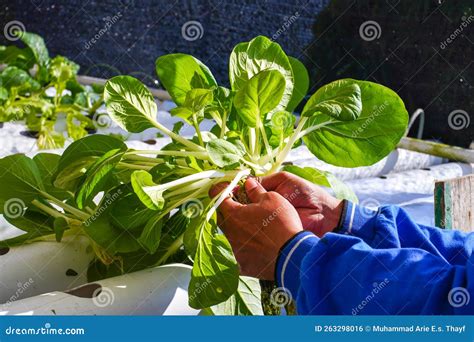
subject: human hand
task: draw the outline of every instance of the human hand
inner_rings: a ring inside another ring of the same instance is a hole
[[[281,172],[261,178],[261,185],[268,191],[275,191],[287,199],[295,208],[302,222],[304,229],[308,230],[321,237],[326,233],[332,231],[337,225],[342,213],[343,201],[337,199],[315,184],[288,172]]]
[[[249,178],[245,183],[245,190],[250,203],[242,204],[229,197],[225,199],[219,207],[218,224],[225,234],[231,245],[235,256],[241,268],[241,274],[267,280],[274,280],[274,270],[279,251],[283,244],[297,233],[303,230],[302,224],[294,207],[283,197],[275,192],[268,192],[253,178]],[[215,197],[228,185],[221,183],[213,187],[210,191],[210,196]]]

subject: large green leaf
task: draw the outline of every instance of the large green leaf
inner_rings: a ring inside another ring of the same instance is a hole
[[[0,75],[0,82],[3,87],[8,90],[14,87],[20,88],[23,90],[27,90],[31,89],[35,90],[39,89],[39,85],[26,71],[21,69],[14,66],[9,66],[4,69]]]
[[[242,150],[238,148],[233,144],[225,140],[221,139],[216,139],[209,141],[206,145],[206,149],[212,162],[219,167],[223,167],[222,168],[234,166],[239,163],[239,161],[243,154]]]
[[[161,238],[162,230],[164,221],[161,214],[157,214],[156,216],[149,219],[142,232],[137,240],[143,248],[150,254],[154,254],[157,250],[159,246]]]
[[[156,72],[161,82],[169,93],[176,104],[182,106],[184,103],[188,92],[193,89],[200,88],[209,89],[217,86],[217,83],[209,69],[199,60],[190,55],[178,53],[176,54],[171,54],[160,57],[156,60]]]
[[[115,167],[120,161],[125,151],[125,148],[120,148],[118,149],[114,149],[107,152],[93,163],[88,169],[83,178],[76,194],[76,202],[79,208],[81,209],[88,205],[98,193],[104,189],[103,187],[106,183]]]
[[[182,106],[174,108],[170,111],[171,115],[179,117],[189,122],[188,119],[194,115],[199,115],[199,120],[203,119],[204,108],[213,102],[213,91],[209,89],[196,88],[191,90],[186,94],[186,98]]]
[[[288,56],[292,69],[294,80],[294,87],[292,95],[288,104],[286,110],[290,112],[293,112],[306,95],[308,91],[309,85],[309,76],[306,67],[297,59],[293,57]]]
[[[74,142],[66,148],[61,157],[58,164],[56,173],[53,177],[53,184],[58,188],[75,191],[82,178],[90,166],[100,157],[109,151],[115,149],[124,150],[127,148],[124,142],[111,136],[101,135],[90,135]]]
[[[230,245],[224,235],[215,235],[216,227],[215,222],[212,220],[208,222],[204,221],[198,233],[198,243],[194,260],[191,279],[189,286],[189,305],[194,308],[198,309],[213,306],[226,300],[237,291],[239,280],[239,269]]]
[[[109,218],[113,223],[116,226],[129,231],[136,232],[143,228],[152,217],[156,215],[156,211],[149,209],[142,203],[140,201],[138,197],[134,192],[130,192],[131,186],[128,184],[120,187],[117,192],[121,196],[111,202],[112,207],[109,213]]]
[[[186,94],[186,98],[184,103],[184,107],[191,109],[194,113],[200,111],[208,105],[213,101],[213,91],[209,89],[196,88],[191,90]]]
[[[307,167],[302,168],[298,166],[292,165],[287,165],[283,167],[283,171],[287,171],[307,180],[319,185],[331,188],[334,192],[335,196],[339,199],[346,199],[351,201],[358,204],[358,199],[353,190],[340,180],[331,173],[327,171],[320,170],[315,168]]]
[[[232,315],[236,316],[249,315],[263,315],[261,300],[261,290],[259,280],[254,278],[241,276],[239,279],[239,283],[237,291],[226,301],[211,307],[204,312],[205,314],[220,315]]]
[[[52,234],[54,226],[54,218],[49,215],[35,210],[35,207],[32,207],[25,210],[22,215],[18,216],[13,216],[5,215],[4,218],[10,223],[16,227],[28,233],[29,239],[45,235]]]
[[[108,80],[105,86],[104,93],[104,98],[108,113],[115,122],[121,127],[129,132],[138,133],[148,128],[153,127],[153,122],[156,122],[157,106],[153,96],[146,86],[134,77],[128,76],[117,76]]]
[[[124,186],[118,186],[111,189],[106,192],[100,204],[95,210],[94,214],[82,223],[82,227],[85,233],[100,246],[108,251],[108,253],[112,255],[119,253],[128,253],[136,251],[141,247],[136,238],[134,232],[128,231],[116,226],[110,218],[111,216],[114,202],[122,192]]]
[[[44,187],[42,183],[41,174],[35,162],[31,159],[22,154],[16,154],[0,159],[0,182],[1,186],[0,195],[0,213],[5,213],[9,208],[13,200],[23,205],[27,205],[32,201],[39,196],[39,191],[45,191]]]
[[[324,86],[317,90],[315,94],[313,94],[306,104],[303,110],[303,116],[309,116],[321,113],[343,121],[349,121],[357,119],[361,113],[363,106],[361,96],[361,90],[358,81],[350,79],[343,79],[335,81]]]
[[[352,121],[344,121],[336,120],[307,135],[303,139],[311,152],[320,159],[334,165],[346,167],[354,167],[370,165],[382,159],[394,149],[405,132],[408,121],[408,115],[403,102],[395,92],[388,88],[371,82],[351,80],[361,88],[362,111],[359,117]],[[334,118],[326,114],[318,114],[308,119],[307,127],[334,120]]]
[[[52,233],[50,232],[46,232],[42,234],[37,231],[33,231],[31,232],[27,232],[18,236],[1,241],[0,242],[0,248],[4,248],[6,247],[10,248],[24,245],[29,243],[34,242],[35,239],[45,235],[48,235]]]
[[[88,220],[82,226],[85,233],[100,246],[105,249],[111,254],[132,252],[140,249],[140,245],[132,234],[124,230],[113,225],[113,223],[108,219],[108,215],[103,212],[100,214],[93,216]]]
[[[241,88],[236,93],[234,100],[234,105],[243,121],[251,127],[256,127],[257,123],[257,118],[262,117],[277,107],[281,100],[285,89],[285,79],[279,71],[275,70],[265,70],[255,75],[249,80],[243,84]]]
[[[241,43],[235,46],[230,56],[229,69],[229,77],[232,90],[237,91],[245,86],[246,82],[263,70],[275,69],[282,73],[285,79],[285,88],[281,100],[277,109],[282,110],[286,108],[292,96],[294,85],[294,81],[292,67],[287,56],[280,46],[280,45],[263,36],[259,36],[248,42]]]
[[[137,195],[143,204],[144,204],[149,208],[153,210],[159,210],[163,208],[164,202],[163,193],[165,190],[161,188],[157,189],[157,185],[153,181],[152,175],[144,170],[140,170],[133,172],[131,178],[131,183],[134,191]]]
[[[0,63],[5,64],[11,66],[15,66],[20,68],[24,70],[28,70],[34,66],[34,62],[35,58],[30,48],[19,48],[13,44],[9,46],[0,46]]]
[[[61,157],[60,155],[49,153],[39,153],[33,157],[33,160],[36,164],[38,168],[42,182],[46,191],[51,195],[59,199],[63,200],[71,198],[71,195],[66,191],[62,189],[55,187],[52,182],[52,178],[57,170],[57,166]]]
[[[30,48],[34,55],[38,64],[41,66],[47,66],[49,59],[49,54],[43,38],[37,34],[26,32],[21,32],[20,35],[22,42]]]

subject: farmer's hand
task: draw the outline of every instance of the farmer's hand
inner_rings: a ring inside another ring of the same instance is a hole
[[[268,280],[273,280],[276,260],[280,249],[284,243],[297,233],[303,230],[302,224],[294,207],[283,197],[275,192],[267,192],[254,178],[248,178],[245,184],[245,188],[250,204],[241,204],[229,197],[219,206],[218,225],[223,230],[231,245],[241,269],[241,274]],[[215,198],[227,185],[221,183],[210,190],[210,195]]]
[[[326,233],[332,231],[338,224],[342,211],[343,206],[342,201],[335,198],[318,186],[293,174],[286,172],[280,172],[262,178],[261,183],[264,188],[268,191],[275,191],[284,197],[295,207],[302,222],[304,229],[308,230],[320,237]]]

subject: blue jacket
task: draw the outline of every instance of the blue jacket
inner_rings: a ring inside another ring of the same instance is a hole
[[[336,233],[327,233],[321,239],[309,232],[303,232],[290,239],[281,250],[277,262],[275,277],[279,286],[288,292],[297,303],[298,313],[320,315],[340,314],[351,315],[388,314],[392,315],[401,314],[474,314],[474,298],[470,298],[474,291],[474,235],[452,230],[447,230],[415,224],[403,209],[393,206],[385,206],[375,211],[347,202]]]

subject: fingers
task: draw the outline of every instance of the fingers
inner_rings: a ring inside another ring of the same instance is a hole
[[[224,219],[234,211],[238,209],[243,206],[241,204],[235,201],[230,197],[226,197],[220,205],[219,208],[224,217]],[[225,190],[229,184],[230,183],[219,183],[215,185],[209,190],[209,195],[213,198],[219,196],[221,192]]]
[[[245,183],[245,188],[247,196],[250,201],[250,202],[255,203],[259,201],[261,196],[267,192],[261,184],[254,178],[248,178]]]
[[[223,183],[219,183],[211,187],[209,191],[209,196],[212,198],[216,197],[230,184],[227,182],[221,182]]]
[[[261,179],[261,185],[268,191],[274,191],[277,187],[283,183],[288,181],[288,174],[284,172],[280,172],[266,176]]]

